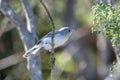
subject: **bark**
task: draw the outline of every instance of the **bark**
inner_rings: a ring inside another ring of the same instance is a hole
[[[2,70],[11,66],[19,63],[25,60],[24,58],[21,58],[23,54],[21,53],[23,52],[19,52],[19,53],[14,54],[10,56],[3,59],[0,59],[0,70]]]
[[[23,9],[24,9],[27,21],[27,28],[30,33],[32,33],[33,37],[37,40],[36,29],[35,24],[34,15],[32,9],[32,7],[30,5],[28,0],[21,0],[22,6],[23,4]]]
[[[108,62],[109,64],[110,53],[108,49],[107,42],[106,38],[104,37],[102,33],[100,33],[97,37],[97,49],[100,60],[100,66],[99,64],[96,65],[99,65],[98,68],[98,73],[101,79],[102,80],[109,74],[108,72],[109,70],[108,64],[109,66]]]
[[[14,11],[7,2],[6,0],[0,0],[0,10],[3,14],[9,18],[11,22],[15,24],[18,31],[21,39],[25,48],[25,50],[27,50],[31,48],[33,45],[34,47],[34,45],[36,41],[35,36],[34,38],[33,34],[37,35],[33,32],[35,31],[28,32],[30,31],[26,28],[28,27],[27,25],[30,25],[30,28],[36,28],[32,26],[35,24],[31,23],[31,21],[27,21],[30,23],[26,25],[25,23]],[[37,54],[33,56],[32,55],[27,58],[27,63],[28,63],[27,65],[29,72],[31,80],[42,80],[41,70],[40,65],[40,58],[39,54]],[[26,5],[26,3],[29,1],[25,0],[22,0],[25,1],[27,2],[25,3],[23,1],[24,5],[23,3],[24,7],[28,6],[29,8],[30,6],[31,5]],[[26,7],[25,9],[26,13],[29,17],[30,16],[31,12],[30,14],[26,9]],[[31,20],[32,18],[33,20],[33,14],[31,19],[31,17],[30,17],[27,18]],[[30,30],[34,30],[36,29],[32,29]],[[32,32],[34,33],[31,33]]]

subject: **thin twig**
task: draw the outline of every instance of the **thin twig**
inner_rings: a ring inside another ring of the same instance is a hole
[[[46,11],[51,22],[53,30],[55,27],[55,25],[52,17],[51,16],[49,11],[43,1],[44,0],[40,0],[41,3],[45,9],[45,11]]]
[[[52,46],[51,53],[51,80],[55,79],[53,78],[54,74],[53,72],[55,64],[54,49],[54,37],[55,25],[53,19],[50,14],[49,11],[46,6],[42,0],[40,0],[41,3],[45,9],[51,22],[52,26],[52,35],[51,42],[52,40],[51,45]]]

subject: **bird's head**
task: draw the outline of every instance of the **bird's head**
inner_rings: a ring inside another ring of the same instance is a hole
[[[63,35],[67,37],[71,37],[69,36],[71,35],[73,31],[74,30],[68,27],[64,27],[60,29],[59,28],[59,32]]]

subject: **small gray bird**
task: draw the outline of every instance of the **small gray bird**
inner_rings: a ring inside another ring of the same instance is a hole
[[[28,55],[32,54],[35,54],[42,48],[46,49],[44,50],[49,50],[50,51],[52,47],[51,46],[51,42],[52,32],[49,32],[49,33],[39,40],[35,45],[36,46],[34,46],[26,52],[23,56],[25,59]],[[58,30],[55,30],[54,37],[54,48],[60,47],[61,46],[68,40],[71,35],[71,33],[74,31],[68,27],[64,27]]]

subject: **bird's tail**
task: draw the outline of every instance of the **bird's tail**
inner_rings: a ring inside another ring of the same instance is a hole
[[[35,54],[40,50],[41,46],[36,45],[34,46],[26,52],[23,56],[25,58],[29,56],[31,54]]]

